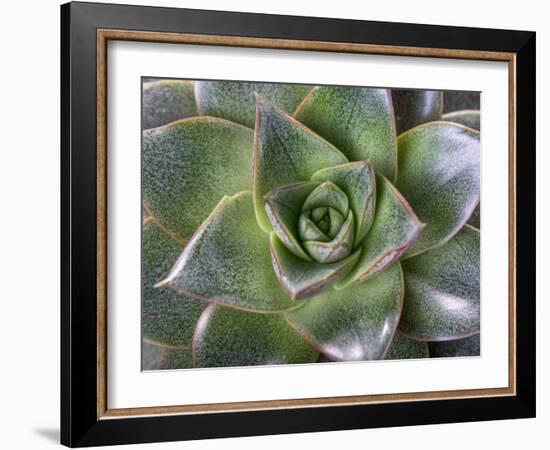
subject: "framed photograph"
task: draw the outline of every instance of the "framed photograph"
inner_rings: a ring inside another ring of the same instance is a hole
[[[61,442],[70,447],[533,417],[535,413],[535,33],[531,32],[70,2],[61,7],[62,99],[62,193]]]

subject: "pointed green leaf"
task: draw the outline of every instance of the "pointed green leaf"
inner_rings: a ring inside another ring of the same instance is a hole
[[[197,115],[197,112],[194,95],[193,82],[186,80],[160,80],[143,84],[142,106],[142,129],[148,129],[164,125],[177,120]]]
[[[381,274],[361,284],[353,285],[342,291],[330,289],[305,302],[303,307],[285,313],[288,320],[301,336],[331,359],[343,361],[356,360],[369,360],[382,358],[390,345],[395,330],[398,324],[402,306],[403,282],[402,272],[398,262]]]
[[[346,258],[335,263],[323,264],[303,260],[297,257],[288,250],[272,232],[271,239],[271,250],[273,266],[281,284],[286,293],[293,299],[301,299],[310,297],[329,287],[337,281],[348,271],[352,268],[359,256],[360,250]]]
[[[336,209],[342,216],[347,216],[349,208],[349,202],[347,196],[340,188],[330,181],[325,181],[316,188],[307,198],[302,207],[302,211],[313,210],[313,209],[326,207]]]
[[[387,89],[351,87],[322,86],[314,89],[304,100],[300,105],[294,115],[297,119],[333,144],[346,155],[350,161],[370,160],[376,172],[384,175],[393,180],[397,169],[396,132],[390,93]]]
[[[480,110],[463,110],[444,114],[442,117],[443,120],[457,123],[476,130],[480,130]]]
[[[255,218],[251,192],[243,192],[232,197],[224,197],[211,214],[192,237],[166,279],[159,284],[167,286],[192,297],[245,310],[266,312],[283,310],[295,305],[281,288],[271,264],[269,237],[258,226]]]
[[[376,210],[373,224],[370,231],[361,244],[363,251],[357,264],[354,268],[336,287],[342,289],[354,282],[361,282],[380,272],[395,261],[415,242],[422,230],[424,225],[420,222],[416,215],[404,198],[385,177],[377,176],[377,189]]]
[[[312,182],[303,182],[284,185],[270,191],[265,197],[264,203],[266,212],[274,231],[282,242],[292,253],[301,258],[306,260],[311,261],[310,257],[303,249],[299,241],[298,231],[299,219],[303,203],[310,194],[318,185],[318,183]]]
[[[196,322],[206,304],[191,298],[167,288],[154,288],[155,284],[159,282],[168,272],[183,249],[181,245],[169,237],[153,221],[149,221],[143,226],[142,243],[142,332],[143,336],[163,344],[174,345],[190,345]]]
[[[305,212],[300,215],[298,225],[298,234],[302,240],[306,241],[309,240],[316,240],[324,242],[331,240],[323,231],[319,229],[318,224],[315,224],[309,216],[309,212]],[[318,208],[318,210],[322,208]]]
[[[426,358],[430,357],[428,346],[426,342],[414,340],[407,337],[398,331],[396,331],[390,347],[384,358],[384,359],[389,360],[415,359]]]
[[[162,128],[158,128],[144,132],[143,136],[142,189],[145,206],[169,232],[182,242],[187,239],[208,215],[224,195],[231,195],[251,187],[252,183],[252,167],[251,160],[253,133],[250,129],[222,119],[200,117],[183,120]]]
[[[479,333],[466,338],[439,342],[430,342],[429,344],[430,353],[431,357],[455,357],[476,356],[480,356],[480,335]]]
[[[290,115],[311,89],[309,85],[243,82],[221,81],[195,81],[195,91],[200,114],[225,118],[252,128],[254,127],[256,106],[255,93],[260,94],[269,101]]]
[[[402,262],[405,276],[405,298],[403,314],[400,324],[400,330],[414,339],[436,341],[461,338],[480,332],[480,232],[467,224],[457,235],[444,245],[426,252]]]
[[[373,167],[368,161],[359,161],[320,170],[312,176],[312,180],[317,181],[331,181],[339,187],[347,196],[356,221],[356,231],[355,246],[367,235],[373,222],[375,210],[376,188],[376,182]]]
[[[399,135],[407,130],[424,123],[433,121],[440,120],[443,109],[443,95],[441,91],[420,90],[406,89],[392,89],[392,97],[397,127],[397,134]]]
[[[198,322],[193,346],[195,367],[217,367],[308,363],[316,362],[318,358],[318,352],[305,343],[292,329],[286,322],[281,314],[261,314],[239,311],[212,305],[206,309]]]
[[[192,352],[191,348],[182,348],[167,346],[147,340],[142,341],[142,370],[168,370],[192,368]]]
[[[479,201],[480,189],[480,146],[479,133],[466,127],[448,122],[432,122],[410,130],[399,137],[399,174],[396,186],[410,204],[418,216],[427,226],[417,241],[407,253],[407,257],[417,254],[446,242],[462,228],[469,218]]]
[[[271,231],[271,225],[263,208],[263,198],[272,189],[285,184],[309,180],[313,173],[323,168],[347,162],[345,156],[331,144],[326,141],[280,110],[274,107],[263,98],[258,97],[257,104],[257,114],[254,149],[254,196],[256,212],[259,224],[267,232]]]
[[[353,213],[350,211],[345,221],[338,232],[331,241],[326,242],[320,241],[304,241],[302,244],[308,254],[316,261],[323,264],[336,262],[350,255],[353,249],[353,242],[355,234],[355,229]]]

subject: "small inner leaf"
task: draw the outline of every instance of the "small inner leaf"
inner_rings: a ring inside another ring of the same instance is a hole
[[[348,213],[349,209],[349,202],[347,196],[340,188],[330,181],[326,181],[316,188],[308,197],[305,201],[302,207],[302,211],[312,210],[316,208],[325,207],[335,208],[341,214],[345,217]]]
[[[360,249],[348,257],[337,262],[326,264],[305,261],[295,256],[289,252],[276,236],[272,232],[271,239],[271,250],[273,267],[285,292],[293,299],[297,300],[313,296],[324,290],[332,285],[352,268],[360,254]]]
[[[344,288],[353,282],[361,282],[381,271],[398,259],[415,242],[424,226],[404,198],[390,182],[382,176],[378,176],[376,208],[376,213],[373,224],[367,236],[361,243],[363,250],[361,257],[358,263],[347,277],[338,283],[337,288]]]
[[[347,162],[346,158],[338,149],[302,124],[272,105],[258,95],[254,147],[254,200],[258,222],[264,231],[271,232],[272,228],[263,206],[264,196],[273,189],[284,184],[309,181],[312,175],[320,169]]]
[[[325,242],[329,241],[331,239],[309,218],[307,213],[302,213],[300,216],[298,225],[300,238],[304,241],[315,240]]]
[[[312,182],[303,182],[301,183],[291,183],[272,190],[265,197],[264,203],[266,213],[272,225],[273,230],[289,250],[297,256],[306,260],[311,260],[300,244],[298,237],[298,231],[300,211],[301,206],[310,193],[318,186],[318,183]]]
[[[307,241],[303,242],[303,246],[311,257],[316,261],[320,263],[329,263],[338,261],[346,257],[351,253],[355,231],[353,213],[350,211],[345,221],[341,227],[337,235],[329,242],[311,241]]]
[[[365,237],[369,231],[374,219],[376,203],[376,181],[374,171],[372,165],[367,161],[360,161],[336,166],[321,170],[317,172],[312,176],[312,180],[323,182],[324,181],[331,181],[339,187],[347,196],[356,221],[356,231],[355,246],[357,246]]]
[[[339,231],[345,219],[338,211],[332,208],[329,208],[329,213],[330,227],[327,235],[331,238],[334,238]]]

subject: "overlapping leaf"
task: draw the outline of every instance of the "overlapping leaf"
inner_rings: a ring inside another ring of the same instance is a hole
[[[377,190],[376,211],[373,224],[368,234],[361,244],[362,252],[358,262],[354,268],[336,287],[340,289],[347,289],[350,284],[363,281],[375,275],[397,260],[417,239],[424,226],[406,201],[396,189],[386,178],[379,176],[377,180]]]
[[[182,246],[166,235],[151,219],[143,226],[142,243],[142,331],[144,337],[164,345],[186,345],[190,346],[196,321],[206,305],[201,302],[167,288],[154,288],[154,285],[164,278],[181,252]]]
[[[467,224],[456,236],[444,245],[401,262],[405,276],[405,299],[403,313],[399,329],[407,335],[416,339],[430,341],[441,341],[466,337],[479,332],[480,326],[480,232]]]
[[[416,126],[429,122],[439,120],[443,110],[443,95],[441,91],[420,90],[406,89],[392,89],[391,92],[398,135]]]
[[[396,139],[396,132],[390,93],[387,89],[352,87],[322,86],[314,89],[304,100],[294,114],[295,118],[336,146],[351,161],[370,160],[376,172],[384,175],[393,180],[397,170]]]
[[[399,174],[396,186],[405,197],[422,222],[426,223],[426,227],[415,243],[406,255],[411,256],[444,243],[460,230],[469,218],[479,201],[480,189],[480,170],[479,133],[471,129],[448,122],[432,122],[415,128],[399,136]]]
[[[287,364],[316,362],[318,358],[318,353],[303,341],[286,322],[281,314],[261,314],[239,311],[227,308],[211,305],[204,312],[199,321],[195,335],[193,348],[194,362],[195,367],[216,367]]]
[[[194,97],[193,82],[185,80],[161,80],[144,83],[143,89],[142,105],[142,129],[148,129],[164,125],[177,120],[197,115],[197,111]]]
[[[400,332],[396,331],[389,349],[384,358],[384,359],[389,360],[418,359],[430,357],[429,348],[426,342],[411,339]]]
[[[208,215],[224,195],[231,195],[250,188],[252,184],[252,165],[250,159],[252,152],[253,130],[223,119],[200,117],[194,117],[167,126],[146,131],[143,135],[143,157],[142,188],[144,205],[169,233],[182,242],[186,240]]]
[[[304,302],[304,306],[286,313],[287,319],[300,335],[329,358],[342,361],[379,359],[383,357],[390,345],[401,314],[403,294],[403,279],[400,264],[396,263],[382,273],[363,283],[350,286],[344,290],[328,290]]]
[[[224,197],[190,240],[168,276],[160,285],[169,287],[192,297],[246,310],[267,312],[283,310],[295,305],[282,289],[272,267],[268,236],[256,225],[251,192],[243,192],[232,197]]]
[[[271,251],[274,269],[284,290],[292,299],[301,299],[310,297],[327,288],[336,282],[354,266],[362,250],[358,250],[348,257],[332,263],[320,263],[309,261],[305,261],[291,253],[280,241],[273,233],[271,239]]]
[[[259,94],[285,112],[291,114],[306,95],[311,90],[311,86],[305,85],[249,82],[221,81],[195,81],[195,92],[200,114],[220,117],[228,119],[252,128],[254,127],[256,106],[255,93]]]
[[[254,197],[256,212],[260,226],[266,231],[271,231],[271,225],[265,213],[263,201],[266,194],[274,188],[290,183],[304,181],[309,181],[311,176],[320,169],[347,162],[346,158],[338,149],[262,98],[258,96],[254,150]]]

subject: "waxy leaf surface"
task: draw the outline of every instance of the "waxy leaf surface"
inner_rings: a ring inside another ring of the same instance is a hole
[[[389,349],[384,358],[384,359],[389,360],[417,359],[426,358],[430,356],[428,345],[426,342],[411,339],[401,333],[397,329]]]
[[[154,128],[181,119],[197,115],[197,111],[195,101],[192,81],[180,80],[162,80],[144,83],[143,88],[142,105],[142,128],[147,129]]]
[[[363,283],[353,285],[342,291],[330,289],[304,302],[304,306],[286,313],[288,320],[303,338],[331,359],[344,361],[379,359],[383,357],[390,345],[401,314],[403,289],[403,280],[401,268],[397,262],[377,276]]]
[[[431,357],[455,357],[476,356],[480,356],[480,334],[476,334],[467,338],[437,342],[430,342],[429,345],[430,353]]]
[[[350,87],[322,86],[314,89],[304,100],[293,115],[300,121],[333,144],[346,155],[350,161],[369,160],[377,173],[381,173],[393,180],[396,172],[397,157],[396,152],[396,133],[390,92],[386,89]]]
[[[190,345],[196,321],[207,304],[191,298],[167,288],[154,288],[155,284],[162,280],[166,275],[182,251],[183,247],[168,236],[150,219],[143,227],[142,242],[142,331],[144,337],[168,345]]]
[[[232,197],[225,197],[192,237],[166,279],[160,283],[192,297],[251,311],[276,311],[286,309],[294,305],[279,284],[271,263],[269,236],[262,231],[256,223],[251,192],[243,192]]]
[[[224,195],[231,195],[246,189],[250,190],[252,183],[252,165],[250,159],[252,152],[253,130],[223,119],[199,117],[187,119],[167,126],[146,131],[143,135],[143,159],[142,184],[143,198],[145,206],[167,230],[179,240],[184,243],[218,203]]]
[[[457,235],[444,245],[403,261],[402,264],[405,276],[405,300],[402,318],[399,326],[401,331],[415,339],[430,341],[437,341],[462,338],[479,332],[480,326],[480,232],[467,224]]]
[[[194,340],[194,362],[196,367],[248,366],[255,365],[272,365],[316,362],[318,358],[318,352],[305,343],[292,329],[281,314],[261,314],[239,311],[212,305],[206,309],[198,322]]]
[[[255,93],[259,94],[284,111],[291,114],[311,89],[311,86],[304,85],[222,81],[221,81],[195,81],[195,91],[200,114],[226,118],[254,129],[256,105]]]
[[[463,110],[444,114],[442,117],[443,120],[458,123],[465,126],[480,131],[480,110]]]
[[[358,262],[354,268],[336,287],[342,289],[354,282],[360,282],[373,276],[397,260],[415,242],[422,230],[424,225],[420,222],[414,212],[403,197],[391,183],[385,177],[377,176],[377,189],[376,210],[373,224],[368,234],[361,244],[363,250]]]
[[[168,370],[192,368],[192,348],[184,348],[172,347],[152,342],[145,339],[142,343],[142,370]]]
[[[474,130],[448,122],[432,122],[415,128],[399,136],[399,173],[396,186],[410,204],[422,222],[426,223],[426,227],[416,242],[405,256],[411,256],[422,252],[445,242],[458,232],[467,221],[479,202],[480,188],[480,147],[479,134]]]
[[[298,231],[299,218],[301,213],[301,209],[304,202],[309,195],[319,184],[314,182],[303,182],[284,185],[272,190],[266,195],[264,200],[265,210],[270,221],[273,229],[283,244],[295,255],[305,260],[311,261],[310,257],[304,250],[299,240]]]
[[[284,290],[292,299],[301,299],[312,296],[329,287],[341,278],[345,273],[351,269],[359,257],[360,249],[348,257],[337,262],[322,264],[301,259],[292,254],[280,241],[275,234],[271,234],[271,250],[274,269]]]
[[[366,161],[359,161],[320,170],[312,176],[312,180],[317,181],[331,181],[341,189],[347,196],[351,208],[354,214],[356,225],[355,246],[368,234],[374,218],[376,202],[376,181],[374,171],[371,164]]]
[[[257,114],[254,149],[254,196],[256,212],[260,226],[266,231],[271,231],[271,225],[264,210],[263,200],[265,195],[273,189],[285,184],[302,181],[309,181],[311,176],[320,169],[347,162],[346,157],[331,144],[259,96],[257,102]]]
[[[414,127],[424,123],[439,120],[441,116],[443,108],[443,93],[440,91],[402,89],[393,89],[391,90],[398,135]]]

